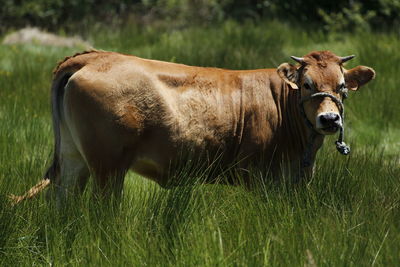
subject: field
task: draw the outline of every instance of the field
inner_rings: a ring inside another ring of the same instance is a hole
[[[275,67],[284,62],[290,62],[290,55],[301,56],[313,50],[330,50],[341,56],[353,54],[357,56],[347,66],[365,65],[375,68],[377,75],[376,79],[356,92],[352,92],[346,103],[346,140],[352,148],[352,155],[345,157],[338,154],[333,144],[335,137],[327,138],[317,160],[317,173],[308,185],[295,186],[283,179],[281,183],[266,182],[257,192],[249,192],[240,187],[198,184],[166,190],[132,173],[127,176],[121,206],[106,206],[90,201],[90,188],[81,198],[75,199],[64,209],[59,210],[45,201],[44,195],[15,207],[9,206],[7,194],[21,194],[40,179],[50,162],[53,145],[49,96],[52,69],[59,60],[80,50],[43,47],[35,45],[13,46],[0,45],[0,266],[62,265],[141,266],[327,266],[365,266],[369,265],[394,266],[400,263],[400,95],[398,76],[400,57],[400,41],[398,33],[323,34],[271,21],[257,24],[228,22],[212,28],[190,28],[171,31],[152,27],[142,28],[131,26],[120,29],[96,28],[87,36],[96,48],[132,54],[143,57],[195,65],[240,69]]]

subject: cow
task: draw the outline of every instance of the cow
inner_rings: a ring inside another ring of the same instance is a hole
[[[69,194],[78,194],[84,190],[89,176],[94,178],[94,194],[105,197],[121,194],[126,172],[131,170],[156,182],[163,187],[173,184],[171,172],[175,168],[173,162],[185,160],[190,154],[208,164],[218,157],[219,166],[233,166],[244,171],[257,162],[274,177],[282,175],[282,169],[288,169],[298,181],[312,176],[316,154],[323,142],[325,136],[343,131],[343,100],[349,90],[355,91],[375,77],[375,72],[372,68],[361,66],[346,70],[342,64],[355,56],[340,57],[329,51],[314,51],[300,58],[291,56],[298,64],[283,63],[276,69],[234,70],[190,66],[148,59],[112,52],[94,50],[79,53],[65,59],[55,68],[51,91],[52,115],[55,144],[53,161],[42,181],[24,195],[13,198],[15,202],[32,197],[48,185],[52,185],[58,202],[63,202]],[[339,139],[338,148],[344,155],[349,152],[343,141]],[[251,184],[251,177],[244,175],[244,184]],[[214,177],[208,177],[205,182],[219,181]],[[235,184],[235,179],[230,179],[226,182]]]

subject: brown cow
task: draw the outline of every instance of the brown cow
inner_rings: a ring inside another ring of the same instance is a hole
[[[189,151],[199,158],[212,161],[218,155],[220,166],[227,166],[233,162],[242,170],[257,162],[261,162],[272,175],[279,175],[282,166],[289,166],[289,171],[299,177],[311,175],[316,153],[323,143],[324,135],[331,134],[343,129],[342,108],[341,101],[347,89],[356,90],[374,78],[375,72],[370,67],[360,66],[349,70],[343,69],[343,63],[354,56],[339,57],[328,51],[312,52],[301,58],[291,57],[301,64],[295,66],[284,62],[276,69],[261,69],[240,71],[198,67],[145,59],[111,52],[91,51],[81,53],[65,59],[55,69],[52,87],[52,107],[55,142],[54,160],[42,181],[22,197],[15,197],[16,202],[31,197],[49,184],[55,185],[56,198],[63,202],[68,192],[80,192],[84,189],[90,173],[94,178],[95,192],[107,195],[113,192],[117,195],[121,193],[125,174],[129,169],[164,186],[171,183],[169,174],[175,159],[182,160],[182,151]],[[216,181],[211,177],[209,182]]]

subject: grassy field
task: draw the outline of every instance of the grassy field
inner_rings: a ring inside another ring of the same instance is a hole
[[[366,266],[370,265],[393,266],[400,264],[400,92],[398,83],[400,35],[369,33],[328,35],[274,22],[258,24],[229,22],[209,29],[192,28],[183,30],[168,31],[152,28],[140,29],[134,26],[118,29],[96,28],[86,37],[94,43],[96,48],[127,53],[144,57],[195,65],[241,69],[275,67],[284,62],[290,62],[290,55],[302,56],[312,50],[330,50],[339,55],[357,54],[347,67],[352,67],[360,64],[374,67],[378,78],[359,91],[351,94],[346,104],[346,141],[352,146],[352,154],[347,157],[340,156],[333,145],[334,137],[328,138],[318,156],[316,177],[307,185],[296,187],[286,182],[274,184],[267,181],[257,192],[251,193],[242,188],[218,185],[195,185],[166,190],[131,173],[127,176],[123,200],[119,207],[102,206],[98,203],[90,202],[89,191],[62,210],[47,204],[43,196],[11,208],[6,197],[9,193],[21,193],[38,181],[50,162],[53,144],[49,99],[51,72],[57,61],[79,50],[31,46],[0,46],[0,266],[62,265],[147,266],[305,266]]]

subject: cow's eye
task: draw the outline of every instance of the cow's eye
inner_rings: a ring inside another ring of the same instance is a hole
[[[310,85],[308,83],[304,83],[304,88],[308,90],[311,90],[312,89]]]

